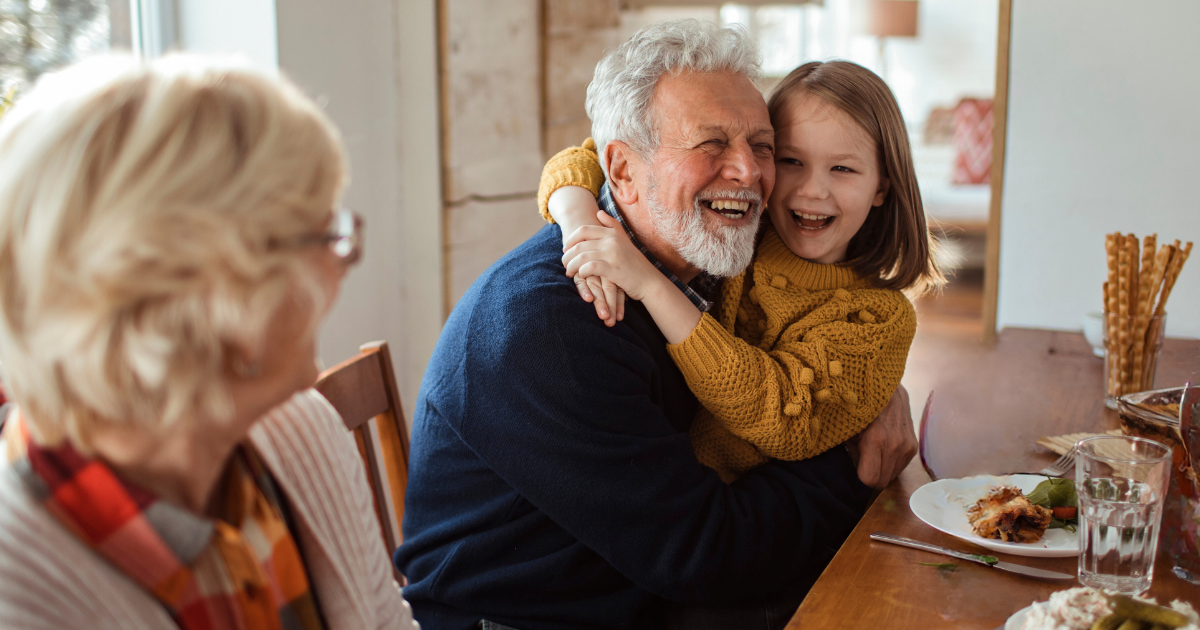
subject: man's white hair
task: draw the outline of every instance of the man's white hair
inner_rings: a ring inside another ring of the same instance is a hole
[[[760,58],[753,40],[740,25],[725,27],[693,19],[655,23],[640,30],[630,39],[604,57],[596,67],[593,80],[587,88],[586,111],[592,122],[592,135],[601,157],[601,163],[607,173],[604,153],[606,145],[615,140],[623,141],[645,159],[658,147],[658,137],[652,117],[652,103],[656,85],[661,77],[667,73],[694,72],[730,72],[744,75],[753,81],[758,79],[760,72]]]

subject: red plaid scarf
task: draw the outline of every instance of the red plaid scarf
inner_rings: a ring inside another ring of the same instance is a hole
[[[309,587],[304,564],[284,518],[280,497],[270,476],[252,449],[243,445],[234,454],[215,492],[220,499],[218,519],[204,519],[121,479],[102,461],[86,458],[67,444],[45,449],[32,442],[17,413],[13,413],[4,429],[8,457],[30,490],[68,530],[156,598],[183,630],[324,630],[324,626]]]

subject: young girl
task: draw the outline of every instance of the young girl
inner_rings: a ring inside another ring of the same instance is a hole
[[[944,284],[924,216],[905,128],[897,103],[885,83],[868,69],[846,61],[806,63],[787,75],[767,103],[776,136],[776,182],[752,265],[743,274],[724,280],[714,315],[702,313],[632,245],[615,219],[597,210],[595,199],[604,178],[591,142],[560,153],[547,164],[539,193],[543,215],[563,227],[568,275],[601,277],[643,303],[668,341],[670,353],[704,408],[690,430],[696,457],[729,481],[770,458],[797,460],[812,457],[858,434],[882,411],[900,383],[916,325],[914,309],[902,291],[915,295]],[[597,310],[611,325],[623,309],[611,296]],[[598,222],[606,228],[575,229]],[[602,237],[615,246],[599,247]]]

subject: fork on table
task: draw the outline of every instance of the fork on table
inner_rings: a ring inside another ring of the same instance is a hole
[[[1034,474],[1051,477],[1060,477],[1073,468],[1074,466],[1076,454],[1076,448],[1073,446],[1068,450],[1053,463]]]

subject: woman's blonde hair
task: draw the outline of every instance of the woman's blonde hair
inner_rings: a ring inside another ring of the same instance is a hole
[[[0,121],[0,361],[5,385],[39,443],[52,444],[65,438],[87,452],[89,429],[99,422],[132,424],[154,430],[195,415],[226,420],[234,411],[224,384],[233,347],[259,352],[268,322],[297,289],[314,300],[324,299],[296,250],[278,245],[325,227],[346,179],[344,153],[337,130],[315,104],[289,83],[228,61],[178,55],[147,63],[116,56],[91,60],[43,77]]]
[[[855,63],[844,61],[804,63],[787,75],[774,89],[767,104],[772,122],[778,127],[785,108],[799,95],[808,94],[842,110],[860,125],[875,142],[882,177],[888,178],[890,185],[883,204],[871,210],[863,225],[851,240],[847,252],[848,263],[860,277],[869,278],[877,287],[905,291],[914,297],[940,288],[946,280],[938,262],[938,242],[929,231],[916,178],[907,131],[898,104],[885,82],[871,71]]]

